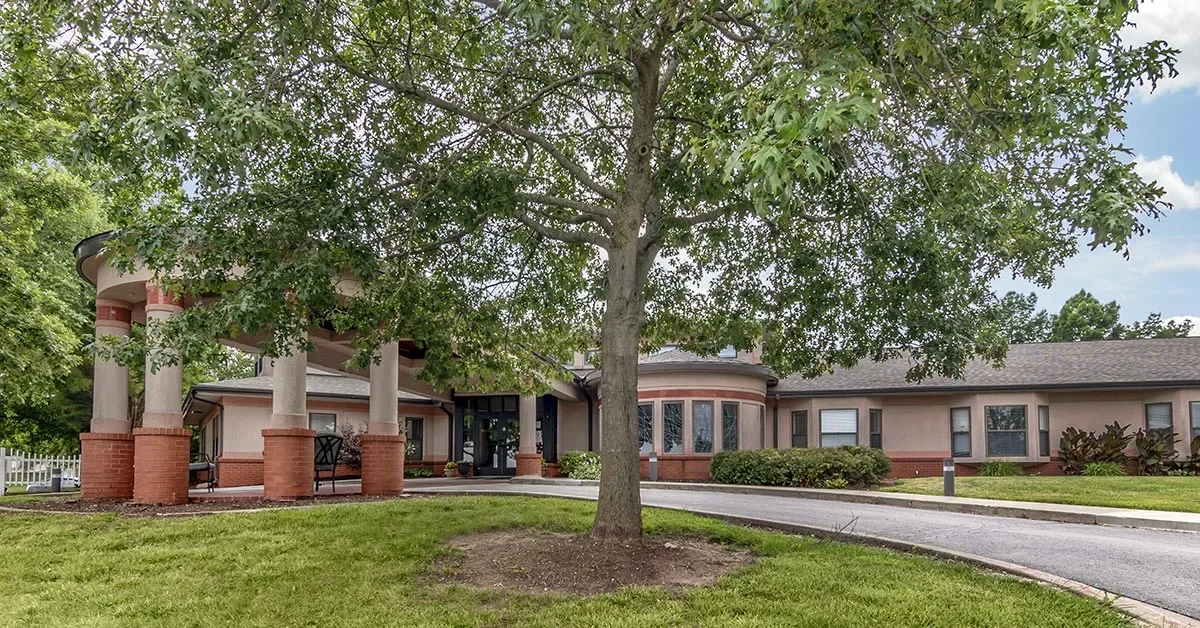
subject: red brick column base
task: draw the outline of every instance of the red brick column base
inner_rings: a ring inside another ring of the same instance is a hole
[[[216,461],[218,482],[218,486],[223,488],[228,487],[251,486],[262,485],[264,480],[264,463],[262,458],[239,458],[223,456]]]
[[[365,495],[400,495],[403,489],[404,477],[404,465],[406,438],[401,435],[363,434],[361,438],[361,492]]]
[[[134,438],[132,434],[124,433],[88,433],[80,433],[81,447],[81,498],[86,501],[127,500],[133,498],[134,486]]]
[[[261,431],[264,440],[263,465],[264,500],[273,501],[287,501],[312,497],[314,488],[314,441],[316,434],[314,430],[299,428],[268,428]]]
[[[133,501],[139,504],[172,505],[188,503],[189,456],[192,431],[186,428],[135,428],[133,432],[134,442],[134,470]]]
[[[540,476],[542,471],[542,456],[539,454],[522,454],[518,453],[516,456],[516,476]]]

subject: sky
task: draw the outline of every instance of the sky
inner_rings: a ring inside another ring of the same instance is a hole
[[[1180,75],[1161,83],[1156,91],[1136,93],[1126,116],[1128,127],[1123,143],[1135,152],[1138,173],[1148,180],[1156,180],[1166,191],[1165,200],[1175,205],[1162,219],[1148,223],[1149,233],[1131,242],[1128,261],[1110,249],[1088,250],[1085,246],[1057,272],[1053,286],[1047,290],[1024,282],[1005,279],[996,283],[997,292],[1012,290],[1038,293],[1039,305],[1055,313],[1069,296],[1085,288],[1102,301],[1116,300],[1120,304],[1123,323],[1143,319],[1151,312],[1159,312],[1166,318],[1195,317],[1194,335],[1200,335],[1200,118],[1200,9],[1200,0],[1144,0],[1133,20],[1136,25],[1122,34],[1127,43],[1135,44],[1162,39],[1179,51],[1176,68]]]

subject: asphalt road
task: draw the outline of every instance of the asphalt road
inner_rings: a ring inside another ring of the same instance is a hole
[[[877,536],[978,555],[1037,569],[1200,619],[1200,533],[1177,532],[1049,522],[829,501],[709,492],[642,489],[643,505],[752,517]],[[495,483],[484,486],[447,487],[441,490],[526,493],[552,496],[596,498],[597,488],[578,486],[526,486]]]

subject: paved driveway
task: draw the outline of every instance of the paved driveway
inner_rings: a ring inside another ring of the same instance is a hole
[[[1200,619],[1200,533],[1177,532],[1046,522],[1020,519],[919,510],[899,507],[697,491],[642,489],[644,505],[761,518],[833,530],[842,529],[979,555],[1041,570]],[[596,498],[596,487],[570,486],[530,486],[497,484],[485,486],[439,487],[415,491],[497,491],[554,496]]]

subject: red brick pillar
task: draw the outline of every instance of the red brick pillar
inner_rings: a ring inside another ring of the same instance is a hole
[[[94,433],[88,432],[80,434],[81,446],[81,498],[86,501],[128,500],[133,497],[134,435],[127,433]]]
[[[187,428],[150,427],[133,429],[134,448],[133,467],[135,480],[133,490],[134,501],[140,504],[173,505],[188,503],[189,456],[192,431]]]
[[[542,472],[542,456],[536,453],[530,454],[517,453],[516,458],[516,476],[540,476]]]
[[[362,495],[400,495],[403,489],[406,437],[402,435],[365,434],[361,437],[362,485]]]
[[[312,497],[314,492],[314,441],[316,434],[314,430],[303,428],[270,428],[262,430],[264,442],[263,459],[264,499],[271,501],[286,501]]]

